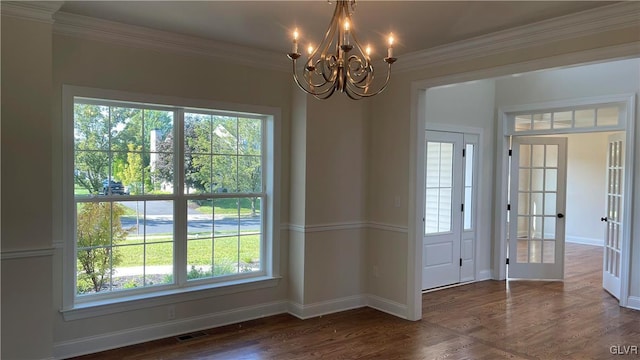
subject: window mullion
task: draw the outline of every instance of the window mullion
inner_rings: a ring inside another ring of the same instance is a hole
[[[175,111],[174,134],[174,170],[174,193],[175,197],[174,206],[174,278],[177,285],[182,286],[187,282],[186,268],[187,258],[187,227],[188,223],[187,216],[187,201],[184,195],[185,174],[184,153],[185,144],[184,127],[184,109],[178,109]]]

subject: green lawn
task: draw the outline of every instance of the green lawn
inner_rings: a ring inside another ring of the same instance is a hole
[[[211,265],[212,257],[215,263],[237,263],[239,254],[239,260],[245,263],[259,261],[260,257],[260,235],[247,235],[238,237],[234,236],[209,239],[189,240],[187,247],[188,266]],[[173,242],[166,242],[166,237],[147,238],[146,246],[141,240],[127,240],[114,248],[121,257],[121,263],[116,267],[130,267],[146,265],[171,265],[173,261]]]
[[[223,199],[208,200],[204,200],[196,202],[190,202],[190,207],[194,208],[198,211],[205,214],[238,214],[238,199],[230,198],[221,198]],[[246,198],[240,199],[240,215],[251,215],[251,200]],[[256,200],[256,213],[260,213],[260,201]]]

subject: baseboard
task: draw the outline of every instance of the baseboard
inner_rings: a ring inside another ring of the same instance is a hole
[[[287,312],[287,301],[278,301],[269,303],[246,307],[195,317],[164,322],[110,333],[71,340],[54,344],[54,355],[57,360],[111,349],[154,340],[231,324],[279,314]]]
[[[603,240],[602,239],[571,236],[567,236],[565,240],[566,242],[573,243],[589,245],[598,246],[603,246],[604,244]]]
[[[288,312],[292,315],[304,320],[307,319],[319,316],[363,307],[367,305],[367,298],[363,295],[357,295],[353,296],[338,299],[314,303],[306,305],[290,302],[288,308]]]
[[[626,307],[636,310],[640,310],[640,297],[634,296],[628,296],[627,299],[627,305]]]
[[[377,310],[400,318],[407,319],[407,308],[406,304],[399,303],[374,295],[369,294],[367,297],[367,306]]]

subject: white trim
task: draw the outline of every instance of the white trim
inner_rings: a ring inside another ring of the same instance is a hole
[[[238,64],[279,71],[290,71],[290,64],[284,53],[279,53],[255,49],[234,44],[180,34],[85,16],[63,12],[59,12],[54,15],[55,22],[53,28],[54,34],[110,43],[147,49],[168,51],[183,54],[200,55]]]
[[[405,226],[375,222],[345,222],[341,223],[335,223],[308,225],[288,224],[287,229],[290,231],[300,233],[313,233],[318,232],[339,231],[363,229],[371,229],[395,232],[404,233],[408,233],[408,228]]]
[[[304,320],[315,317],[339,312],[363,307],[367,306],[367,299],[366,295],[356,295],[347,297],[319,302],[306,305],[292,302],[289,303],[288,312],[292,315]]]
[[[64,317],[64,321],[69,321],[113,314],[165,305],[175,304],[177,302],[181,302],[192,301],[255,290],[274,287],[278,286],[281,279],[277,278],[262,277],[260,278],[252,278],[222,283],[217,286],[214,284],[208,284],[200,286],[194,286],[122,297],[76,304],[73,308],[64,309],[60,310]]]
[[[5,250],[1,252],[0,258],[1,260],[20,259],[51,256],[54,254],[55,248],[51,247],[51,248],[26,249],[14,250]]]
[[[373,230],[377,230],[402,233],[408,234],[408,227],[406,226],[402,226],[391,224],[376,222],[368,222],[367,225],[368,228]]]
[[[183,319],[168,321],[162,321],[158,323],[95,336],[92,336],[56,343],[53,350],[55,358],[67,358],[111,349],[187,333],[251,320],[264,317],[285,313],[287,308],[287,301],[277,301],[273,302],[246,307]]]
[[[629,296],[627,299],[627,307],[632,309],[639,310],[640,310],[640,297],[634,296]]]
[[[406,305],[371,294],[367,295],[367,306],[376,310],[387,313],[394,316],[404,319],[406,319],[407,311],[407,307]]]
[[[51,24],[54,22],[53,18],[53,14],[63,5],[64,1],[3,1],[0,6],[0,12],[2,16],[6,16]]]
[[[355,230],[364,228],[367,224],[364,222],[343,222],[339,223],[335,223],[312,225],[306,225],[304,228],[305,233],[326,232],[331,231]]]
[[[604,242],[603,239],[572,236],[566,236],[566,237],[565,241],[571,243],[589,245],[596,246],[600,246],[600,247],[604,246]]]
[[[394,70],[399,73],[417,70],[425,66],[442,65],[460,61],[460,59],[470,60],[509,51],[544,45],[552,42],[582,37],[603,32],[636,26],[640,23],[640,6],[633,2],[623,2],[550,19],[469,39],[403,55]]]

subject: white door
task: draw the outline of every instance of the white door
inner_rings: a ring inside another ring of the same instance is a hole
[[[513,137],[511,164],[511,177],[509,247],[509,257],[508,276],[512,278],[557,280],[563,279],[564,271],[565,211],[567,138],[554,137],[517,137]]]
[[[621,264],[621,251],[624,227],[622,222],[623,216],[622,212],[623,208],[624,192],[624,164],[625,160],[624,149],[624,133],[618,133],[609,136],[608,143],[607,157],[606,208],[606,216],[600,220],[607,222],[605,233],[605,241],[603,261],[603,288],[619,300],[621,284],[620,278]]]
[[[426,189],[423,252],[423,290],[460,282],[461,261],[460,252],[462,220],[463,150],[463,134],[432,131],[427,131],[425,178]]]

